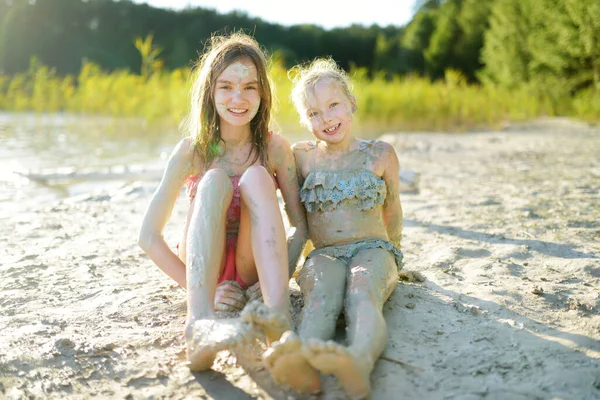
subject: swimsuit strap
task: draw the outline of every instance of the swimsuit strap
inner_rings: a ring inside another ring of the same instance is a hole
[[[360,151],[365,153],[365,160],[363,161],[363,165],[365,169],[365,170],[370,171],[371,169],[371,153],[376,141],[377,140],[370,140],[365,142],[361,143],[360,147]]]
[[[318,147],[318,140],[315,140],[314,151],[312,163],[311,169],[309,173],[311,172],[315,172],[316,170],[316,158]]]

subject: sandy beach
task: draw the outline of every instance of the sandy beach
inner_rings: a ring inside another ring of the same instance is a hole
[[[371,377],[373,388],[372,399],[512,399],[600,399],[600,128],[559,118],[511,125],[499,131],[455,134],[427,133],[386,134],[380,138],[395,146],[403,168],[420,174],[418,190],[402,193],[405,269],[422,273],[426,282],[401,282],[384,309],[388,325],[388,346]],[[222,352],[211,371],[192,374],[186,366],[183,333],[185,295],[139,249],[136,242],[141,216],[158,181],[142,181],[38,205],[3,219],[0,230],[0,399],[75,399],[100,398],[155,399],[344,399],[333,377],[325,378],[322,395],[302,397],[273,383],[260,362],[261,344],[237,353]],[[178,242],[187,206],[185,196],[180,197],[164,236],[173,247]],[[295,314],[303,302],[292,280],[291,285]]]

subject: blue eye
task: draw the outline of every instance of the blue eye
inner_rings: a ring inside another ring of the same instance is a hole
[[[330,108],[332,108],[336,107],[339,103],[335,102],[330,104]]]
[[[311,112],[307,115],[311,118],[316,117],[318,114],[318,112]]]

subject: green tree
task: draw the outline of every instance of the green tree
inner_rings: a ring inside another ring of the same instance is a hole
[[[407,26],[400,40],[400,71],[405,73],[415,71],[422,75],[426,74],[424,52],[428,48],[430,40],[435,28],[435,14],[433,10],[420,9]]]
[[[510,88],[524,82],[528,82],[530,78],[529,66],[533,57],[529,48],[528,38],[534,29],[534,23],[532,18],[533,6],[529,0],[497,0],[491,9],[490,26],[484,35],[484,46],[482,52],[482,60],[485,65],[484,72],[478,76],[485,81],[490,81]]]
[[[543,93],[553,93],[554,97],[576,92],[587,87],[598,88],[600,80],[600,1],[558,0],[498,0],[494,5],[491,12],[490,29],[486,32],[482,58],[486,66],[480,77],[507,87],[514,87],[525,84],[531,84]]]
[[[454,45],[459,34],[459,27],[457,19],[462,4],[462,0],[448,0],[436,11],[435,18],[435,28],[430,39],[429,44],[424,53],[426,64],[425,68],[429,76],[434,79],[439,78],[444,76],[444,71],[449,68],[454,67]]]
[[[533,78],[539,81],[561,81],[567,90],[572,93],[592,85],[597,87],[600,82],[600,2],[596,1],[585,2],[573,0],[541,0],[534,14],[535,24],[544,27],[533,34],[530,44],[531,57],[530,68]]]
[[[483,66],[480,56],[483,46],[485,32],[489,27],[489,13],[494,0],[463,0],[457,19],[459,33],[456,41],[453,47],[454,61],[453,67],[460,70],[469,80],[476,81],[476,72],[482,68]]]

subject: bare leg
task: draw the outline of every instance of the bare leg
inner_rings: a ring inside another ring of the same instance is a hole
[[[307,361],[302,351],[302,344],[300,340],[315,338],[326,340],[333,337],[337,319],[342,308],[345,292],[347,267],[343,262],[321,255],[317,255],[307,260],[299,275],[296,279],[303,293],[305,301],[299,327],[299,337],[292,332],[286,332],[280,341],[275,343],[263,356],[267,366],[276,382],[293,388],[303,393],[317,391],[320,387],[320,377],[318,373]]]
[[[387,327],[382,311],[383,304],[397,286],[398,273],[393,256],[383,249],[368,249],[360,252],[350,261],[345,311],[349,344],[347,348],[331,341],[325,342],[313,339],[306,343],[303,349],[309,363],[323,373],[335,375],[348,395],[358,399],[367,397],[370,392],[370,375],[376,361],[385,348],[387,341]]]
[[[194,210],[196,201],[195,196],[190,203],[190,206],[187,213],[183,231],[182,237],[179,243],[178,254],[179,258],[185,263],[187,258],[187,237],[189,229],[190,223]]]
[[[250,285],[259,280],[265,305],[286,317],[290,322],[290,304],[288,286],[289,281],[287,245],[284,225],[277,198],[275,186],[272,178],[263,166],[253,166],[248,168],[241,178],[239,186],[242,202],[242,214],[238,239],[238,245],[236,259],[236,267],[239,275],[246,284]],[[277,340],[283,332],[279,332],[279,337],[268,337],[269,340]],[[247,243],[251,243],[251,253],[247,247]],[[253,257],[248,257],[249,252]]]
[[[217,352],[231,346],[238,339],[240,328],[239,321],[227,320],[217,320],[213,304],[218,277],[224,261],[225,235],[225,221],[226,211],[233,194],[233,187],[229,178],[223,170],[215,169],[207,172],[199,183],[187,234],[186,243],[187,309],[186,337],[189,363],[192,370],[205,370],[211,367]]]
[[[304,304],[301,315],[298,331],[300,337],[304,340],[314,338],[325,340],[331,339],[334,335],[337,319],[342,309],[345,295],[346,279],[348,267],[341,261],[322,255],[317,255],[307,260],[296,280],[302,291],[304,299]]]

